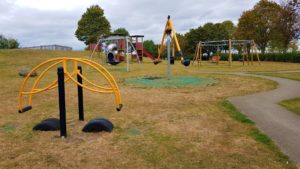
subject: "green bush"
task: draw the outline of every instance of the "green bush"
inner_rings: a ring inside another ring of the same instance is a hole
[[[8,39],[6,38],[2,35],[0,35],[0,49],[11,49],[18,48],[19,46],[19,42],[17,40],[13,39]]]

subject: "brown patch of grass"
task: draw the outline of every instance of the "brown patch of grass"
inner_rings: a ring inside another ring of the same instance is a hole
[[[279,159],[278,154],[253,138],[247,133],[252,127],[239,122],[230,117],[229,112],[220,105],[226,97],[237,95],[244,95],[274,88],[276,84],[270,81],[252,77],[243,77],[231,75],[211,74],[198,74],[198,68],[185,68],[180,65],[172,65],[172,74],[212,78],[220,82],[214,86],[204,87],[170,88],[151,88],[131,87],[124,84],[125,78],[149,75],[165,75],[166,65],[162,64],[155,66],[149,63],[131,65],[131,72],[111,71],[119,82],[124,103],[124,109],[120,112],[115,112],[115,107],[113,101],[113,96],[100,94],[84,91],[84,98],[86,121],[98,117],[104,117],[110,119],[116,127],[112,133],[88,134],[81,132],[82,128],[87,123],[78,121],[77,106],[77,90],[75,85],[71,83],[67,85],[66,95],[67,109],[67,119],[68,139],[59,139],[59,132],[33,132],[32,127],[43,119],[51,117],[58,117],[57,90],[53,90],[34,96],[33,109],[23,114],[17,114],[17,94],[19,86],[23,79],[17,75],[17,69],[23,65],[30,67],[48,58],[59,56],[60,52],[23,51],[0,51],[0,64],[6,66],[0,67],[3,79],[0,83],[3,87],[0,93],[4,99],[0,102],[1,107],[0,120],[0,127],[4,127],[0,132],[0,168],[115,168],[273,168],[296,168],[292,163],[287,164]],[[98,79],[98,75],[85,68],[84,72],[92,79]],[[87,53],[68,52],[63,54],[86,57]],[[133,135],[128,132],[133,129],[139,130],[141,134]],[[114,69],[125,67],[125,63],[117,67],[104,66]],[[45,81],[55,77],[55,72]],[[23,58],[23,52],[27,59]],[[10,132],[2,132],[6,129]],[[32,58],[29,63],[28,58]]]
[[[290,70],[300,70],[300,64],[298,63],[294,63],[274,62],[261,62],[261,66],[256,62],[254,62],[254,65],[247,65],[246,63],[244,67],[242,63],[237,61],[233,62],[231,67],[229,67],[228,62],[224,61],[220,62],[220,64],[218,65],[208,62],[205,61],[202,65],[203,66],[198,66],[196,62],[195,63],[193,67],[191,68],[200,72],[202,71],[217,72],[266,72]]]

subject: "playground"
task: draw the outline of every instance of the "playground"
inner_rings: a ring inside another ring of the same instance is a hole
[[[243,115],[228,102],[227,98],[235,96],[242,96],[275,89],[278,85],[274,81],[258,77],[242,76],[232,73],[236,72],[255,73],[268,72],[274,74],[278,71],[299,71],[299,64],[289,63],[262,62],[263,67],[255,62],[253,66],[244,66],[239,62],[233,61],[230,68],[228,62],[222,61],[217,65],[204,60],[201,66],[196,65],[185,67],[178,60],[171,67],[171,80],[166,84],[168,66],[167,61],[163,60],[158,65],[154,65],[152,59],[144,57],[142,64],[135,61],[130,62],[130,72],[126,71],[127,63],[123,62],[115,66],[109,65],[96,55],[91,60],[103,65],[113,76],[121,91],[123,108],[120,112],[116,111],[115,96],[102,94],[83,89],[84,101],[85,121],[78,120],[77,87],[72,83],[65,83],[66,117],[68,136],[62,139],[58,131],[43,132],[31,130],[35,125],[47,118],[59,118],[59,110],[57,89],[47,91],[33,96],[32,105],[32,110],[22,113],[17,113],[19,91],[24,78],[16,73],[21,69],[30,69],[47,60],[59,57],[70,56],[74,58],[89,59],[92,52],[67,52],[28,50],[1,50],[0,55],[0,61],[2,76],[1,89],[0,140],[1,160],[0,165],[4,168],[96,168],[150,168],[296,168],[296,166],[287,156],[283,154],[271,139],[257,129],[253,122]],[[113,132],[88,133],[82,132],[82,128],[91,120],[97,118],[108,118],[114,125]],[[83,75],[93,82],[104,85],[106,80],[90,67],[82,64]],[[53,68],[50,74],[39,83],[42,85],[47,85],[57,78],[56,68]]]

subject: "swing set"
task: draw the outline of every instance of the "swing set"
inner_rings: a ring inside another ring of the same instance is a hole
[[[249,53],[251,56],[251,65],[254,65],[254,53],[260,66],[260,60],[259,55],[257,51],[258,51],[256,44],[253,40],[234,40],[228,39],[230,40],[213,41],[199,42],[196,47],[195,53],[192,64],[196,62],[200,65],[202,64],[203,50],[206,48],[217,48],[217,56],[213,56],[216,57],[211,59],[214,60],[218,65],[218,63],[220,59],[220,48],[223,48],[228,47],[228,62],[229,66],[232,66],[232,47],[234,46],[241,47],[242,53],[242,61],[244,66],[247,59],[247,64],[250,65],[249,60]]]

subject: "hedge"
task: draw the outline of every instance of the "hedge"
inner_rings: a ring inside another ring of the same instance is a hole
[[[266,61],[283,62],[289,62],[300,63],[300,52],[296,52],[292,53],[271,53],[259,54],[260,60],[262,61]],[[232,57],[233,61],[238,61],[242,60],[242,55],[238,54],[232,54]],[[228,54],[221,54],[221,60],[228,60]],[[257,60],[256,55],[254,55],[254,59],[255,61]],[[251,59],[251,57],[249,54],[249,59]]]

